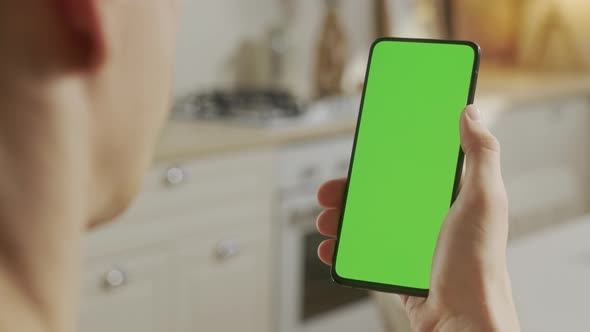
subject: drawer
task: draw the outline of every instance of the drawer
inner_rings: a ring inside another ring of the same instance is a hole
[[[249,197],[267,197],[272,191],[272,167],[270,154],[257,152],[255,153],[245,153],[211,159],[198,160],[186,162],[170,163],[157,165],[149,174],[143,190],[134,204],[119,218],[118,222],[141,223],[169,218],[181,214],[222,204],[226,204]]]
[[[249,150],[243,152],[219,155],[214,155],[209,158],[163,162],[157,164],[147,177],[144,186],[144,191],[157,191],[163,188],[172,188],[179,184],[190,184],[194,179],[213,178],[218,178],[230,173],[250,173],[263,172],[272,168],[271,152],[267,150]],[[185,172],[179,180],[177,172],[167,172],[172,168],[180,168]]]
[[[590,105],[585,97],[573,97],[554,101],[516,106],[513,110],[502,114],[492,129],[502,145],[502,157],[503,167],[507,175],[519,174],[539,165],[554,166],[577,163],[582,155],[587,155],[588,137],[587,132],[590,126]]]
[[[239,260],[239,256],[259,256],[265,260],[270,250],[270,237],[271,231],[270,227],[255,229],[243,225],[238,227],[231,227],[190,234],[183,240],[178,242],[177,251],[178,257],[182,260],[188,259],[195,264],[195,268],[201,268],[206,269],[230,263],[234,260]]]
[[[190,209],[175,212],[167,216],[152,219],[148,222],[141,224],[131,222],[125,223],[114,223],[98,229],[86,236],[87,257],[99,257],[123,250],[127,250],[150,245],[172,241],[183,238],[190,234],[204,234],[221,229],[246,227],[254,232],[265,232],[271,228],[272,201],[270,196],[264,197],[245,195],[232,200],[210,205],[206,207],[197,206]]]
[[[102,296],[113,296],[127,287],[133,287],[151,280],[157,280],[167,270],[166,266],[169,259],[165,252],[171,249],[160,246],[155,246],[147,250],[138,250],[124,251],[94,259],[87,260],[83,265],[82,286],[82,294],[87,297]]]

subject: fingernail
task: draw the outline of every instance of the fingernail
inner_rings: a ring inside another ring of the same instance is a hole
[[[482,120],[482,115],[480,111],[477,107],[473,105],[469,105],[466,110],[469,119],[475,122],[481,122]]]

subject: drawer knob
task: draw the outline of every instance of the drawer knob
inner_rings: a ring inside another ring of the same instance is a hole
[[[226,261],[237,256],[240,252],[240,247],[237,241],[231,240],[225,240],[219,242],[215,248],[214,252],[217,259],[221,261]]]
[[[170,168],[166,170],[165,179],[166,184],[173,186],[181,184],[186,181],[187,176],[186,172],[183,168],[176,166]]]
[[[104,279],[104,285],[106,289],[113,289],[118,288],[124,286],[127,282],[127,276],[125,272],[119,269],[112,269],[105,274]]]

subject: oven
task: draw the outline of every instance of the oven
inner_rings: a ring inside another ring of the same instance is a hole
[[[353,138],[348,136],[333,139],[285,147],[279,152],[278,159],[279,207],[277,214],[280,220],[280,235],[277,247],[281,249],[277,254],[278,263],[277,280],[277,331],[286,332],[308,332],[333,331],[346,332],[351,331],[382,332],[383,329],[376,305],[370,300],[368,292],[339,286],[331,280],[329,267],[323,265],[317,257],[317,245],[326,238],[318,234],[315,226],[316,218],[321,210],[316,201],[316,191],[321,182],[333,178],[345,176],[347,173]]]

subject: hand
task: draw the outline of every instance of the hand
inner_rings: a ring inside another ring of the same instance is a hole
[[[501,173],[499,143],[483,124],[479,110],[470,105],[461,116],[461,143],[466,155],[466,168],[460,193],[443,222],[433,261],[430,290],[427,298],[401,296],[414,331],[521,331],[512,298],[511,286],[506,264],[506,252],[508,229],[508,204]],[[330,237],[336,237],[341,211],[346,178],[328,182],[319,189],[318,196],[319,203],[327,209],[318,216],[317,226],[320,233]],[[323,263],[330,265],[333,259],[335,240],[330,239],[320,243],[318,254]]]

